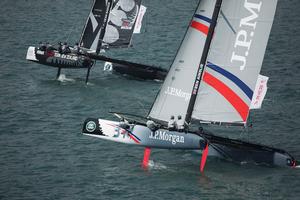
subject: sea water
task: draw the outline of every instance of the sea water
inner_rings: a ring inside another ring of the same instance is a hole
[[[84,85],[86,70],[61,70],[65,77],[62,81],[55,81],[56,69],[24,60],[29,45],[37,45],[40,41],[53,43],[66,41],[72,45],[78,40],[90,8],[92,0],[80,0],[73,1],[61,0],[14,0],[0,0],[0,7],[0,135],[0,199],[142,199],[146,200],[165,199],[300,199],[300,169],[295,169],[262,167],[249,164],[240,165],[216,159],[208,159],[204,174],[199,173],[200,156],[187,151],[152,150],[150,170],[146,171],[141,168],[143,148],[114,143],[81,135],[83,121],[88,117],[115,119],[108,111],[115,111],[146,115],[160,87],[161,82],[138,80],[134,78],[110,73],[103,73],[103,62],[98,62],[91,71],[90,84]],[[251,113],[250,119],[254,126],[250,130],[222,128],[217,131],[231,136],[284,149],[300,160],[300,34],[300,19],[299,14],[300,0],[279,0],[278,6],[261,73],[270,77],[267,95],[261,110],[256,110]],[[197,4],[196,0],[150,0],[143,3],[148,9],[143,23],[142,34],[133,36],[133,48],[112,50],[108,51],[109,56],[130,61],[163,67],[168,69],[179,46]]]

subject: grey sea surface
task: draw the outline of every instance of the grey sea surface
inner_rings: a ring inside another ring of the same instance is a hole
[[[78,0],[74,1],[60,0],[0,0],[0,170],[0,199],[135,199],[139,200],[174,199],[300,199],[300,169],[275,168],[258,166],[251,164],[240,165],[216,159],[208,159],[204,174],[199,173],[200,156],[187,151],[152,150],[150,171],[145,172],[140,166],[143,155],[143,148],[104,141],[81,135],[83,121],[88,117],[114,119],[108,111],[115,111],[146,115],[160,87],[161,82],[138,80],[134,78],[103,72],[103,63],[99,61],[92,71],[89,85],[84,84],[86,70],[62,70],[67,78],[63,81],[55,81],[56,69],[27,61],[25,57],[28,46],[37,45],[39,41],[48,41],[53,43],[64,41],[74,44],[79,38],[91,5],[92,0]],[[299,0],[279,0],[276,15],[262,69],[262,74],[270,77],[266,99],[261,110],[252,111],[250,119],[254,128],[247,130],[222,127],[217,129],[218,133],[227,134],[231,136],[284,149],[291,153],[295,158],[300,159],[300,31]],[[133,48],[110,50],[107,55],[122,59],[169,68],[198,2],[194,0],[144,0],[143,4],[148,7],[143,24],[142,33],[133,37]]]

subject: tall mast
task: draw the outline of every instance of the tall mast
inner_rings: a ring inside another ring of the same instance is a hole
[[[187,111],[185,119],[185,122],[189,124],[191,121],[192,114],[193,110],[195,104],[198,91],[200,86],[200,82],[204,71],[204,69],[208,55],[209,50],[213,36],[215,27],[216,27],[217,19],[220,12],[222,1],[223,0],[217,0],[215,6],[212,18],[212,23],[211,23],[207,37],[204,48],[200,63],[198,69],[192,92]]]
[[[103,21],[103,26],[101,27],[100,38],[99,36],[99,41],[96,52],[98,54],[100,52],[102,45],[103,40],[105,33],[109,18],[110,13],[112,8],[113,2],[112,0],[109,0],[107,4],[108,6],[107,14],[105,16],[104,23]]]

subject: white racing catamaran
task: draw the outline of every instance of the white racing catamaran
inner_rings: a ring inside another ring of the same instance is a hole
[[[122,120],[116,121],[89,118],[85,121],[82,134],[108,140],[123,143],[138,145],[145,147],[143,166],[147,168],[151,148],[202,150],[202,156],[200,168],[203,171],[207,156],[215,156],[240,163],[251,162],[264,165],[292,167],[296,167],[296,161],[289,153],[280,149],[214,135],[202,128],[202,124],[210,124],[232,126],[246,126],[250,109],[260,108],[265,94],[267,77],[261,76],[260,72],[276,9],[277,0],[201,0],[199,4],[165,80],[147,117],[148,122],[144,123],[128,119],[116,114]],[[195,126],[200,128],[192,130]]]

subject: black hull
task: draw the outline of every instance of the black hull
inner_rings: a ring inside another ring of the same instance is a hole
[[[92,54],[88,54],[90,58],[97,60],[105,61],[113,63],[113,70],[118,73],[122,74],[126,74],[135,77],[142,79],[146,79],[155,80],[155,79],[160,80],[164,80],[167,74],[168,70],[164,69],[160,67],[150,66],[146,65],[122,60],[111,58],[101,55]]]
[[[290,167],[296,167],[296,160],[287,152],[281,149],[271,147],[263,145],[251,143],[240,140],[226,138],[205,133],[195,133],[204,138],[208,141],[212,148],[216,151],[217,155],[223,159],[231,161],[237,163],[241,164],[248,163],[253,163],[257,165],[273,166]]]
[[[49,50],[43,51],[36,49],[35,52],[35,60],[30,60],[32,61],[41,64],[53,67],[60,68],[68,68],[72,69],[83,68],[90,68],[94,65],[94,61],[87,56],[83,55],[73,54],[72,53],[68,54],[62,54],[55,50]]]
[[[73,53],[67,53],[63,54],[58,52],[56,49],[52,48],[45,49],[43,50],[33,47],[29,47],[27,52],[26,59],[31,61],[34,62],[45,65],[58,68],[56,79],[58,79],[60,75],[61,71],[62,68],[77,69],[82,68],[86,68],[87,70],[86,81],[85,81],[87,84],[89,76],[91,67],[93,66],[95,61],[93,60],[89,57],[85,55]]]
[[[129,75],[138,78],[148,80],[164,80],[167,74],[167,70],[161,68],[150,66],[145,67],[135,66],[131,65],[131,66],[116,64],[113,65],[113,70],[118,73],[123,74]]]

